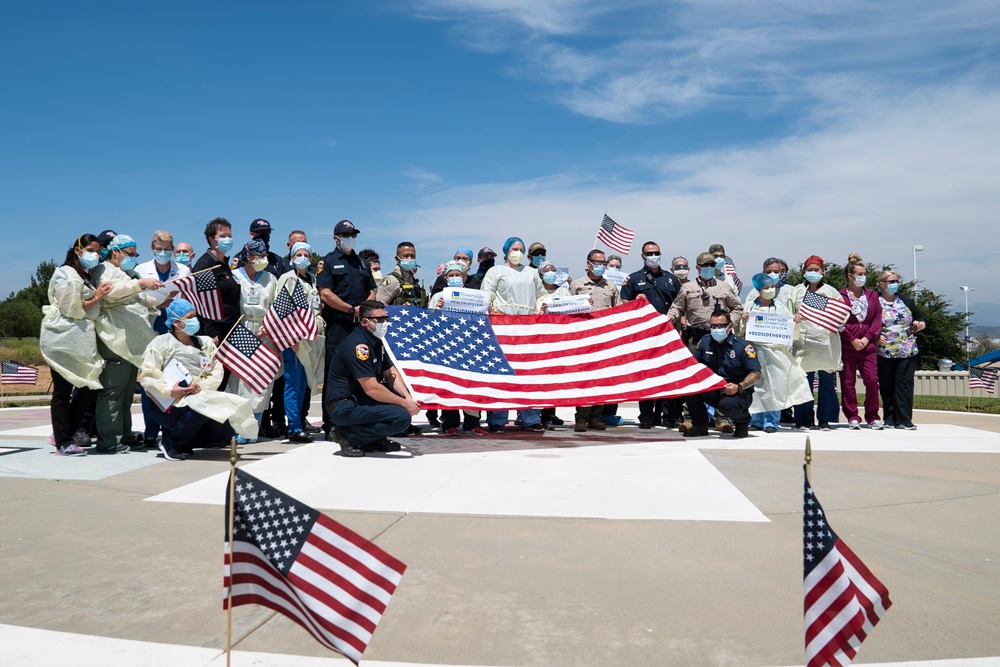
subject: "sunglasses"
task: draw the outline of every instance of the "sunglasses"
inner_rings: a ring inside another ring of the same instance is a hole
[[[592,264],[596,267],[597,266],[607,266],[607,262],[605,261],[593,261],[592,259],[591,264]]]
[[[890,284],[899,284],[900,281],[897,279],[895,280],[884,280],[883,282]]]
[[[650,257],[654,256],[658,257],[662,255],[660,252],[645,252],[644,251],[643,256]]]
[[[678,265],[673,267],[674,270],[689,270],[689,266],[687,265]]]
[[[358,236],[358,232],[353,232],[351,233],[347,233],[338,235],[342,238],[355,238]]]
[[[364,318],[373,322],[378,323],[390,322],[392,317],[387,315],[386,316],[370,317]]]
[[[725,330],[728,328],[728,324],[713,324],[709,326],[713,330]]]

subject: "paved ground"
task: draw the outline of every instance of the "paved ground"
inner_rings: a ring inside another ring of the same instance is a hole
[[[408,570],[369,647],[363,664],[544,665],[791,665],[802,663],[801,531],[802,433],[761,434],[738,444],[714,436],[685,442],[674,432],[623,427],[600,434],[548,433],[541,437],[518,432],[481,439],[407,438],[405,452],[353,461],[334,456],[326,443],[299,447],[269,441],[245,447],[241,466],[303,501],[310,502],[407,563]],[[47,409],[0,410],[0,665],[219,665],[225,642],[225,615],[221,608],[223,520],[220,482],[228,467],[227,452],[206,452],[187,462],[165,462],[152,452],[64,460],[45,444]],[[921,412],[918,431],[813,433],[813,484],[835,530],[888,586],[894,605],[863,647],[857,663],[1000,665],[1000,417]],[[237,665],[340,664],[293,623],[264,609],[241,607],[234,611]]]

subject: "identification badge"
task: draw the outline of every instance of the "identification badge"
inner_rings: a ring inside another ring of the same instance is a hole
[[[246,294],[244,300],[247,305],[260,305],[260,295],[256,293],[252,293],[250,294]]]
[[[204,354],[200,354],[199,357],[200,366],[202,371],[206,371],[210,369],[211,363],[210,358]]]
[[[318,310],[321,306],[321,300],[318,294],[313,294],[309,296],[310,305],[313,310]]]

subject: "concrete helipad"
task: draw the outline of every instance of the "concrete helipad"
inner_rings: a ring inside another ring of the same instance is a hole
[[[685,441],[674,431],[626,427],[579,435],[565,429],[540,435],[517,431],[479,438],[407,437],[403,452],[350,460],[335,455],[327,442],[301,446],[266,441],[243,448],[242,467],[299,499],[316,506],[407,563],[408,570],[361,664],[377,665],[794,665],[802,663],[801,525],[802,433],[787,431],[736,441],[716,436]],[[223,496],[229,453],[212,450],[186,462],[167,462],[152,452],[78,459],[58,457],[47,443],[47,409],[0,410],[0,665],[224,665],[225,615],[221,609]],[[863,646],[856,664],[1000,665],[1000,418],[919,412],[917,431],[813,431],[813,484],[836,531],[887,585],[894,605]],[[242,607],[234,610],[234,665],[344,665],[293,623],[262,608]],[[623,406],[622,415],[635,419],[635,406]]]

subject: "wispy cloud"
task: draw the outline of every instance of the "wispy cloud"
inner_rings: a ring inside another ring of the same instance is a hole
[[[993,1],[940,2],[901,0],[873,3],[858,0],[835,3],[747,2],[736,0],[608,3],[601,0],[420,0],[412,5],[418,17],[449,22],[456,39],[468,48],[509,54],[511,59],[505,69],[510,75],[550,83],[552,97],[577,113],[616,122],[647,122],[710,107],[762,109],[792,101],[821,99],[828,86],[816,83],[832,77],[857,92],[873,85],[901,90],[915,83],[934,83],[935,77],[979,69],[994,55],[1000,39],[1000,15]]]
[[[1000,116],[1000,93],[964,85],[922,89],[899,99],[865,100],[838,107],[837,117],[818,130],[761,145],[672,156],[646,156],[643,164],[658,171],[654,182],[609,184],[600,174],[562,174],[543,179],[448,188],[426,197],[416,208],[399,214],[400,223],[424,234],[423,254],[448,253],[458,241],[492,246],[512,234],[546,242],[554,261],[580,271],[604,210],[637,232],[637,240],[656,239],[667,253],[693,255],[715,242],[724,242],[742,270],[751,275],[765,257],[776,254],[796,263],[814,252],[843,264],[849,252],[860,252],[867,261],[896,264],[907,277],[911,274],[911,245],[921,243],[928,249],[920,255],[920,276],[929,287],[959,300],[958,283],[976,285],[982,300],[1000,302],[990,262],[970,262],[974,247],[993,242],[1000,200],[995,174],[1000,173],[1000,136],[994,120]],[[625,264],[638,269],[635,251]]]
[[[441,176],[423,168],[416,166],[411,166],[400,172],[404,177],[413,181],[419,185],[424,186],[438,184],[442,182]]]

